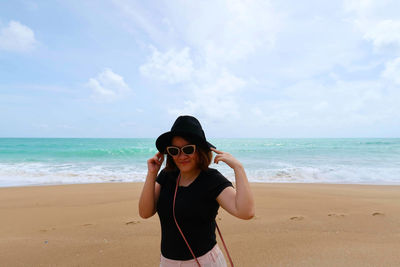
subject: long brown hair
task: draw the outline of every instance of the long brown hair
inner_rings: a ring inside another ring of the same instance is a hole
[[[181,137],[191,144],[195,144],[196,146],[196,151],[198,158],[198,163],[197,161],[198,167],[202,170],[207,170],[212,160],[212,151],[199,144],[194,139],[189,136],[179,136]],[[172,157],[167,152],[167,157],[165,170],[168,171],[177,171],[178,169]]]

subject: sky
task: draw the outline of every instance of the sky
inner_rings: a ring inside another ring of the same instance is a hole
[[[297,1],[293,0],[199,1],[169,0],[164,1],[102,0],[77,1],[16,0],[0,2],[0,137],[146,137],[153,138],[169,130],[178,115],[193,115],[199,119],[208,137],[287,138],[400,137],[400,0],[387,0]]]

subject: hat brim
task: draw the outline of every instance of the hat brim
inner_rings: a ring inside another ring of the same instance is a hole
[[[196,145],[199,145],[207,149],[213,148],[215,149],[216,147],[207,141],[201,138],[196,135],[185,132],[173,131],[175,132],[169,131],[159,136],[156,141],[156,147],[160,153],[166,154],[166,147],[170,145],[173,137],[178,136],[182,136],[183,138],[188,137],[189,137],[194,140]]]

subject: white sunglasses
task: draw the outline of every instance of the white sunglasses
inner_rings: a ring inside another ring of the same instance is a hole
[[[179,152],[181,152],[186,155],[191,155],[195,152],[196,148],[196,145],[186,145],[180,148],[175,146],[168,146],[166,149],[169,155],[174,156],[172,157],[177,156],[181,153]]]

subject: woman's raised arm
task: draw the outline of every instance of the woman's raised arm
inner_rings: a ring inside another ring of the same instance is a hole
[[[244,219],[250,219],[254,217],[255,213],[254,200],[246,174],[242,164],[235,158],[231,154],[224,152],[212,148],[210,149],[217,154],[213,162],[218,164],[219,161],[223,161],[234,170],[236,183],[236,189],[229,187],[226,188],[218,195],[217,200],[221,207],[223,208],[231,214],[239,218]]]
[[[156,207],[158,199],[160,192],[161,185],[156,182],[157,175],[163,162],[164,158],[163,153],[162,155],[159,151],[154,157],[150,158],[147,162],[148,167],[148,171],[144,185],[141,194],[139,201],[139,215],[143,218],[148,218],[152,216],[156,213]]]

